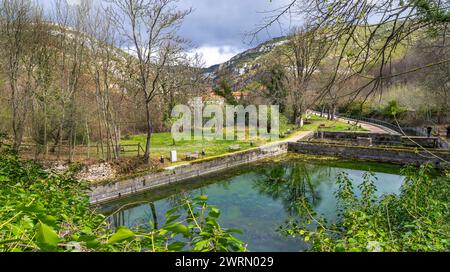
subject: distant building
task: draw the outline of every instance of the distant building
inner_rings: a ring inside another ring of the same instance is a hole
[[[211,88],[209,90],[202,98],[205,104],[213,104],[223,106],[225,105],[225,99],[221,96],[217,95]]]
[[[191,99],[188,102],[188,106],[192,108],[198,107],[202,107],[202,108],[207,105],[218,105],[222,107],[225,105],[225,99],[222,97],[216,94],[212,91],[210,91],[202,96]]]
[[[238,92],[233,92],[232,94],[235,99],[237,100],[241,100],[243,98],[247,98],[249,95],[249,93],[247,93],[236,91]]]

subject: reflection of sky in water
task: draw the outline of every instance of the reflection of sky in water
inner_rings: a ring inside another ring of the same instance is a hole
[[[228,178],[215,177],[217,182],[191,191],[191,195],[208,195],[208,203],[216,206],[222,211],[219,221],[223,227],[241,229],[244,235],[236,235],[247,244],[250,251],[299,251],[305,248],[303,242],[296,239],[283,237],[276,232],[277,228],[285,223],[289,216],[286,210],[286,203],[276,197],[261,193],[261,175],[257,173],[260,169]],[[335,181],[338,173],[345,171],[354,182],[354,187],[357,192],[357,187],[362,181],[363,171],[324,166],[305,165],[303,162],[301,167],[307,171],[314,169],[309,173],[311,182],[318,196],[318,200],[315,206],[316,211],[326,217],[330,221],[334,221],[336,214],[336,201],[334,194],[337,188]],[[113,221],[115,225],[125,225],[129,227],[138,226],[148,226],[149,222],[153,217],[150,206],[146,204],[126,209],[114,216]],[[376,173],[377,180],[376,185],[378,190],[377,194],[381,195],[385,193],[397,193],[402,183],[403,178],[398,175]],[[177,198],[177,194],[154,202],[160,227],[163,223],[165,212],[173,206]],[[130,203],[136,202],[132,197],[126,201]]]

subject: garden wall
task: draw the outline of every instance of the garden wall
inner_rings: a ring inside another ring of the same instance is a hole
[[[437,156],[447,161],[450,161],[450,151],[436,150],[431,151],[435,156],[434,156],[428,152],[422,150],[403,148],[361,147],[316,143],[298,142],[296,143],[289,143],[288,151],[305,154],[315,155],[334,156],[348,159],[363,160],[367,160],[392,163],[421,165],[427,162],[432,162],[438,167],[443,167],[443,162]]]
[[[371,138],[373,144],[378,145],[403,145],[405,146],[416,147],[418,143],[420,145],[427,148],[435,148],[448,149],[448,145],[445,145],[444,141],[437,137],[410,136],[404,136],[393,134],[376,133],[358,132],[316,132],[314,136],[316,138],[321,138],[335,140],[354,140],[356,145],[358,137],[367,138]]]
[[[336,140],[357,140],[358,137],[368,138],[372,138],[372,142],[375,144],[400,144],[402,140],[402,136],[400,135],[376,133],[358,132],[328,132],[315,132],[315,138],[322,138]]]
[[[318,143],[298,142],[283,142],[265,147],[262,147],[230,154],[223,156],[196,161],[191,163],[164,170],[163,172],[149,174],[138,177],[92,185],[90,195],[91,204],[97,204],[117,199],[134,194],[160,186],[172,184],[188,179],[202,176],[223,170],[279,155],[289,152],[293,152],[314,155],[335,156],[347,159],[364,160],[393,163],[406,164],[414,164],[419,165],[428,162],[432,162],[438,167],[443,167],[442,161],[427,152],[409,148],[360,147]],[[433,153],[447,161],[450,161],[450,152],[441,150],[437,151],[434,150]]]
[[[219,157],[202,160],[170,169],[167,169],[162,172],[150,174],[124,180],[111,181],[104,184],[98,184],[91,186],[90,198],[91,204],[96,204],[116,199],[160,186],[176,183],[180,181],[205,175],[237,166],[246,164],[267,158],[287,153],[288,143],[278,143],[271,145],[234,153]]]

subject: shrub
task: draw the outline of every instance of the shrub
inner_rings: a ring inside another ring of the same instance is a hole
[[[378,199],[375,195],[374,177],[369,173],[364,176],[364,182],[358,187],[361,191],[361,197],[356,197],[350,178],[345,174],[340,174],[338,180],[339,188],[336,194],[339,204],[338,222],[334,224],[329,224],[322,218],[313,212],[311,207],[306,200],[299,201],[298,210],[303,216],[303,220],[290,220],[285,226],[281,227],[281,233],[292,236],[302,236],[305,241],[311,241],[311,251],[447,251],[450,247],[450,230],[449,226],[450,218],[448,205],[450,198],[450,184],[448,176],[436,178],[432,178],[431,173],[432,169],[431,165],[424,165],[419,169],[412,167],[407,167],[402,172],[406,177],[399,195],[387,194]]]
[[[59,175],[45,171],[41,166],[31,161],[23,161],[8,146],[3,144],[0,137],[0,251],[155,251],[245,251],[244,244],[232,235],[238,230],[231,230],[221,228],[217,222],[220,212],[217,208],[210,206],[206,203],[206,197],[199,197],[193,200],[186,199],[178,206],[168,212],[166,218],[166,224],[160,228],[153,226],[149,229],[141,229],[131,230],[121,226],[113,232],[103,216],[91,210],[87,193],[88,184],[74,179],[71,170],[63,175]],[[174,236],[183,236],[185,242],[174,241]]]

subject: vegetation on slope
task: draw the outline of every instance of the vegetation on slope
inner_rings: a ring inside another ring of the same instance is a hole
[[[0,144],[0,251],[4,252],[43,251],[244,251],[245,247],[242,242],[236,239],[233,235],[237,230],[222,229],[217,222],[220,212],[217,208],[210,206],[206,203],[207,198],[202,196],[192,200],[186,200],[167,212],[164,226],[158,226],[155,221],[151,229],[142,229],[130,230],[125,227],[121,227],[114,231],[110,229],[105,217],[91,210],[87,193],[88,184],[75,180],[70,172],[62,175],[46,172],[41,166],[29,161],[20,160],[15,152],[1,141]],[[184,237],[183,242],[177,241],[180,236]]]
[[[436,177],[432,174],[432,165],[424,165],[419,169],[410,166],[402,170],[402,174],[406,176],[399,195],[388,194],[381,197],[376,197],[376,180],[370,172],[365,174],[363,183],[357,189],[353,187],[350,178],[347,174],[342,173],[338,178],[339,190],[335,193],[338,200],[339,209],[338,220],[336,224],[330,224],[318,214],[314,213],[310,204],[306,198],[299,201],[297,207],[302,220],[292,220],[280,228],[281,233],[291,236],[300,236],[306,241],[311,242],[311,251],[352,251],[356,252],[379,251],[393,252],[404,251],[412,252],[417,251],[447,251],[450,247],[450,215],[449,211],[450,189],[450,176]],[[361,197],[356,197],[356,191],[361,192]]]

